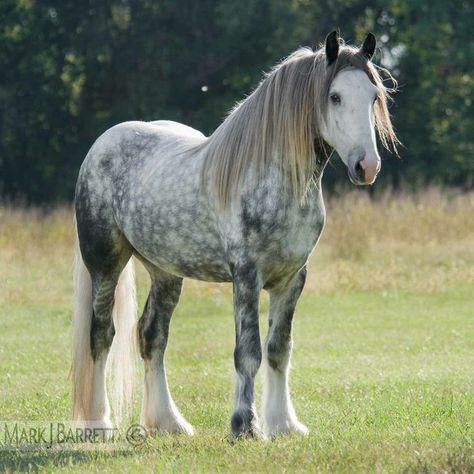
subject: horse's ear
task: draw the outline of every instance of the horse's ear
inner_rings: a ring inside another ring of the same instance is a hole
[[[332,64],[337,58],[339,50],[339,36],[337,31],[332,31],[326,38],[325,45],[325,49],[327,61],[328,65]]]
[[[369,60],[372,58],[375,51],[376,45],[376,40],[375,36],[371,33],[368,33],[368,34],[361,48],[361,52],[363,56],[367,58]]]

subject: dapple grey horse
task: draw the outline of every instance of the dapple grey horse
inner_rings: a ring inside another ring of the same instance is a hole
[[[131,256],[139,258],[151,276],[151,289],[138,328],[139,350],[145,365],[145,384],[141,424],[147,432],[183,432],[191,435],[194,431],[175,405],[168,389],[164,361],[171,316],[180,296],[183,278],[233,283],[236,340],[234,358],[237,375],[235,405],[230,423],[234,436],[261,434],[254,401],[254,379],[263,359],[264,370],[263,412],[263,436],[296,432],[305,434],[308,430],[296,417],[288,386],[292,320],[296,304],[305,283],[307,261],[324,227],[325,213],[320,183],[327,159],[335,149],[348,168],[349,179],[355,184],[372,184],[381,166],[375,136],[386,146],[397,144],[387,109],[388,89],[383,85],[379,70],[371,61],[376,45],[374,36],[369,34],[360,48],[345,46],[335,31],[326,38],[325,46],[315,52],[304,47],[291,55],[269,72],[251,95],[235,107],[210,138],[185,125],[167,121],[122,123],[108,130],[95,142],[82,165],[77,183],[75,205],[78,244],[76,249],[73,372],[75,421],[103,429],[113,427],[106,386],[107,357],[114,359],[116,417],[125,410],[131,395],[132,351],[136,337],[134,324],[136,308]],[[262,288],[270,294],[269,329],[262,350],[259,329],[258,304]]]

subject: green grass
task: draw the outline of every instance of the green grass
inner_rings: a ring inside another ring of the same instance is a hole
[[[230,443],[228,437],[233,394],[233,352],[234,332],[230,287],[188,282],[172,322],[167,360],[170,388],[177,404],[196,431],[195,437],[167,436],[152,438],[134,451],[66,451],[56,448],[33,452],[0,452],[0,471],[30,470],[100,472],[104,471],[253,472],[474,472],[474,279],[470,279],[474,266],[472,242],[462,235],[459,240],[425,245],[421,239],[408,243],[390,243],[382,238],[354,258],[337,258],[331,240],[323,240],[311,263],[309,282],[296,310],[291,388],[298,417],[311,429],[308,437],[291,436],[268,442],[248,440]],[[33,222],[24,216],[10,217],[6,220],[11,230],[21,218],[30,233],[37,229],[37,239],[21,238],[21,224],[17,228],[17,239],[0,250],[0,266],[7,276],[0,283],[0,420],[68,420],[70,413],[70,280],[71,238],[65,214]],[[139,273],[139,299],[142,306],[146,295],[146,279],[142,269]],[[261,327],[266,332],[267,295],[262,296]],[[140,392],[134,408],[132,422],[139,422]],[[54,234],[62,236],[54,251],[48,251]]]

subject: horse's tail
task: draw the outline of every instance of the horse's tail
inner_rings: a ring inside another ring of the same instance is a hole
[[[133,392],[135,363],[137,355],[136,320],[137,310],[133,263],[130,259],[121,274],[115,292],[115,299],[113,311],[115,334],[108,358],[107,365],[107,375],[111,376],[113,384],[111,394],[113,412],[117,423],[127,414],[131,406]],[[90,420],[90,408],[92,396],[94,364],[92,357],[90,341],[92,314],[92,283],[91,278],[82,258],[76,229],[76,235],[74,269],[74,287],[72,375],[73,383],[73,421],[78,422]]]
[[[90,344],[90,340],[92,313],[92,284],[90,275],[83,261],[76,230],[75,252],[73,280],[74,292],[73,319],[73,343],[72,366],[73,392],[73,421],[77,422],[89,420],[89,411],[92,394],[93,370],[93,362]]]
[[[108,358],[107,371],[111,377],[113,384],[111,395],[112,407],[117,423],[123,418],[128,416],[132,405],[135,377],[136,362],[138,358],[138,343],[136,322],[137,314],[136,289],[133,261],[131,257],[120,275],[115,292],[115,301],[113,311],[115,334]]]

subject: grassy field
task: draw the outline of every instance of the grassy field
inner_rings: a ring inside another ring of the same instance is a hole
[[[172,436],[149,438],[141,448],[126,451],[74,452],[54,448],[33,452],[0,452],[0,471],[28,470],[101,472],[105,471],[252,472],[281,471],[341,472],[474,472],[474,194],[455,195],[434,190],[413,196],[385,196],[370,202],[364,193],[354,193],[327,202],[328,220],[324,235],[310,262],[309,281],[298,306],[294,331],[295,345],[291,386],[297,413],[310,430],[310,436],[279,438],[270,443],[247,440],[231,444],[228,439],[233,387],[233,324],[230,286],[187,281],[172,324],[167,360],[171,390],[178,406],[195,428],[195,438]],[[73,241],[71,210],[59,209],[45,215],[38,211],[3,208],[0,213],[0,420],[67,420],[70,413],[71,266]],[[142,268],[137,269],[140,307],[146,298],[148,280]],[[265,294],[262,299],[261,326],[265,330],[268,302]],[[133,422],[138,422],[140,396],[138,392]]]

